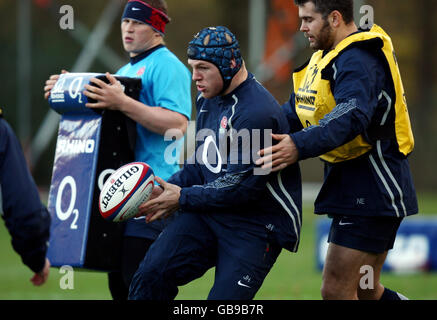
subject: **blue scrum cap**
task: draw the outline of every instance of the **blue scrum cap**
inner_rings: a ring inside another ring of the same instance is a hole
[[[239,44],[233,33],[227,28],[223,26],[205,28],[195,35],[194,39],[189,43],[187,53],[189,59],[207,61],[213,63],[219,70],[224,82],[223,92],[227,89],[236,73],[239,71],[242,65],[242,59]],[[236,67],[231,69],[231,61],[233,57],[236,62]]]

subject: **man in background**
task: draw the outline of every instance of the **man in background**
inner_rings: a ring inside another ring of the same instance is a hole
[[[164,159],[165,148],[176,142],[164,140],[164,134],[171,129],[179,133],[177,138],[182,138],[186,130],[188,122],[191,116],[191,86],[190,73],[184,65],[165,45],[164,38],[166,25],[170,20],[167,14],[167,5],[165,0],[132,0],[127,2],[121,20],[121,28],[123,47],[130,57],[130,62],[117,71],[116,75],[141,78],[142,86],[139,101],[133,99],[124,94],[122,85],[110,74],[106,73],[109,85],[96,78],[90,81],[97,86],[87,85],[84,94],[98,102],[86,104],[91,108],[102,108],[121,111],[137,123],[137,132],[135,154],[135,161],[147,162],[157,176],[167,179],[179,169],[178,161],[180,156],[180,149],[183,143],[182,139],[177,140],[176,155],[171,159]],[[148,248],[168,223],[168,221],[157,221],[151,224],[146,224],[143,217],[126,222],[125,235],[122,252],[121,271],[109,273],[109,285],[112,296],[115,300],[127,300],[128,290],[132,277]],[[45,84],[46,99],[60,75],[53,75]]]

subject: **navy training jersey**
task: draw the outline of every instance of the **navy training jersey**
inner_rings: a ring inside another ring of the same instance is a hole
[[[33,272],[40,272],[44,266],[50,231],[50,224],[51,218],[45,206],[41,203],[37,188],[33,179],[30,173],[19,142],[12,129],[6,121],[0,118],[0,213],[12,238],[12,245],[15,251],[21,256],[23,263],[29,267]]]
[[[375,132],[375,128],[379,127],[381,123],[386,123],[390,129],[394,127],[396,115],[393,106],[395,92],[389,70],[381,56],[365,48],[353,47],[346,50],[337,57],[332,65],[332,70],[325,70],[333,76],[330,80],[331,90],[337,105],[332,111],[324,116],[318,124],[303,128],[296,113],[294,96],[282,107],[286,114],[291,127],[291,136],[298,149],[300,160],[321,155],[346,143],[361,134],[371,146],[371,150],[356,159],[335,163],[325,162],[324,181],[315,203],[315,214],[332,214],[367,216],[386,216],[403,217],[418,213],[417,199],[408,159],[399,150],[396,138],[386,132]]]
[[[210,99],[206,99],[199,95],[197,101],[196,147],[193,156],[187,160],[183,168],[169,179],[169,182],[182,187],[180,198],[180,207],[182,211],[199,213],[227,226],[242,226],[256,233],[267,229],[282,247],[293,252],[297,251],[302,220],[301,209],[301,179],[299,165],[295,164],[277,173],[267,174],[254,164],[257,151],[272,144],[270,133],[289,133],[288,123],[277,102],[271,95],[250,73],[248,79],[229,94]]]

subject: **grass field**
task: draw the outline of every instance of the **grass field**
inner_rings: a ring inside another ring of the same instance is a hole
[[[12,249],[9,236],[3,222],[0,222],[0,250],[1,254],[0,267],[0,299],[17,300],[15,299],[70,300],[80,299],[104,300],[111,299],[107,286],[106,273],[78,271],[74,273],[74,289],[60,289],[60,281],[63,275],[59,273],[59,269],[52,268],[49,280],[43,287],[34,287],[29,280],[33,273],[22,264],[20,258]],[[316,300],[320,299],[321,272],[316,268],[315,259],[315,222],[318,218],[312,212],[312,206],[304,207],[302,237],[299,252],[295,254],[283,251],[258,293],[255,299],[270,300]],[[382,276],[382,282],[387,286],[405,294],[411,299],[437,300],[437,273],[395,274],[385,272]],[[192,300],[205,299],[213,282],[214,273],[211,269],[201,278],[181,288],[177,299]],[[432,194],[420,194],[419,199],[420,212],[424,214],[437,213],[437,196]]]

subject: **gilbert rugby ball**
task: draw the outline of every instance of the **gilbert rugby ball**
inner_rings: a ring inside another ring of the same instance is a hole
[[[105,182],[99,196],[99,211],[103,218],[109,221],[120,222],[133,218],[138,212],[138,207],[150,198],[154,185],[154,176],[153,171],[146,163],[140,162],[134,162],[125,165],[116,170]]]

